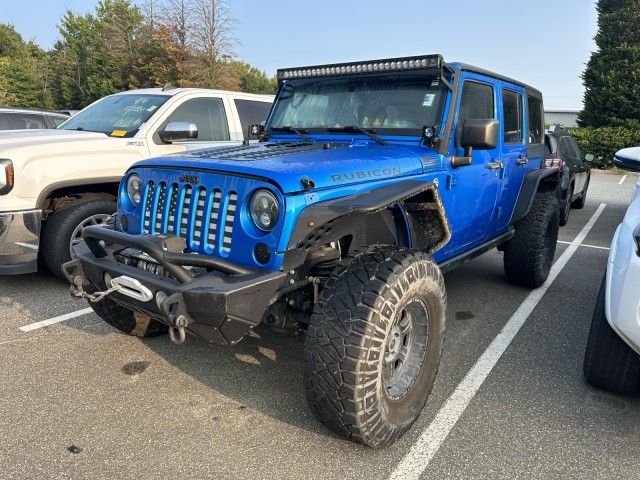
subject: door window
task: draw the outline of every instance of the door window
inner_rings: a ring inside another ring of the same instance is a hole
[[[569,136],[569,141],[574,152],[574,156],[575,162],[577,166],[582,166],[583,156],[582,152],[577,144],[577,143],[574,138],[570,137]]]
[[[271,103],[241,99],[233,99],[240,119],[243,136],[246,141],[248,138],[248,129],[250,125],[258,124],[266,120],[267,117],[271,108]]]
[[[228,124],[226,113],[222,98],[199,98],[186,101],[175,110],[164,123],[161,130],[169,123],[174,122],[186,122],[195,124],[198,130],[198,134],[197,141],[226,141],[230,140]]]
[[[42,115],[36,114],[14,113],[6,113],[5,116],[8,121],[9,129],[44,129],[48,128]]]
[[[495,116],[493,88],[489,85],[473,81],[465,81],[463,86],[458,120],[459,124],[463,121],[469,119],[493,119]]]
[[[523,104],[522,95],[514,91],[508,90],[503,90],[503,97],[504,123],[504,143],[522,143],[523,139]]]
[[[530,144],[539,144],[543,143],[544,137],[544,126],[542,106],[542,102],[540,98],[529,95],[527,98],[528,116],[528,139]]]
[[[464,121],[471,119],[491,119],[495,118],[494,98],[494,92],[492,86],[474,81],[465,81],[463,86],[458,117],[458,124],[461,128]],[[457,129],[456,143],[458,146],[462,133],[462,128]]]

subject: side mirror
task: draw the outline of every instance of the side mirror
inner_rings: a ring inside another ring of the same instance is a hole
[[[595,160],[595,155],[591,154],[586,154],[585,157],[584,156],[586,162],[593,162],[591,161]]]
[[[620,150],[614,155],[613,164],[621,168],[633,171],[640,172],[640,147],[633,147]]]
[[[198,131],[197,127],[194,123],[184,122],[170,122],[165,127],[163,131],[159,132],[159,137],[163,142],[168,143],[198,139]]]
[[[250,125],[249,130],[249,134],[254,137],[258,137],[264,133],[265,129],[265,123],[263,122],[259,124]]]
[[[462,130],[460,136],[460,146],[464,148],[464,156],[460,157],[454,156],[452,159],[452,166],[455,168],[472,164],[472,159],[473,149],[488,150],[496,148],[498,144],[500,125],[498,121],[494,119],[467,119],[461,126]]]
[[[462,132],[460,144],[465,150],[465,156],[471,157],[473,149],[484,150],[490,150],[496,148],[498,144],[499,132],[499,122],[494,119],[470,119],[465,121],[462,127]]]

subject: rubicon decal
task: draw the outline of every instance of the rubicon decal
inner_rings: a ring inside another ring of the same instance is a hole
[[[351,172],[349,173],[337,174],[331,175],[332,182],[337,183],[358,179],[362,179],[380,177],[385,177],[389,176],[398,175],[401,173],[401,168],[397,167],[392,168],[376,169],[372,170]]]

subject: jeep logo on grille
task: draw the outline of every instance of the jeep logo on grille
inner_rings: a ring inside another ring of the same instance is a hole
[[[199,183],[199,177],[194,175],[181,175],[178,180],[182,183],[196,184]]]

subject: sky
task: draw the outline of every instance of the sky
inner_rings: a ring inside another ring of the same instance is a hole
[[[260,2],[253,0],[229,0],[229,5],[237,21],[235,56],[271,74],[275,74],[276,68],[436,53],[442,53],[446,61],[461,61],[492,70],[530,84],[543,92],[546,109],[581,109],[584,90],[580,76],[595,46],[593,39],[598,25],[594,0],[325,0],[314,2],[299,0],[272,0]],[[13,24],[25,39],[33,40],[46,49],[50,48],[58,36],[57,24],[67,7],[78,13],[92,11],[98,0],[29,0],[25,3],[8,0],[0,0],[0,22]]]

